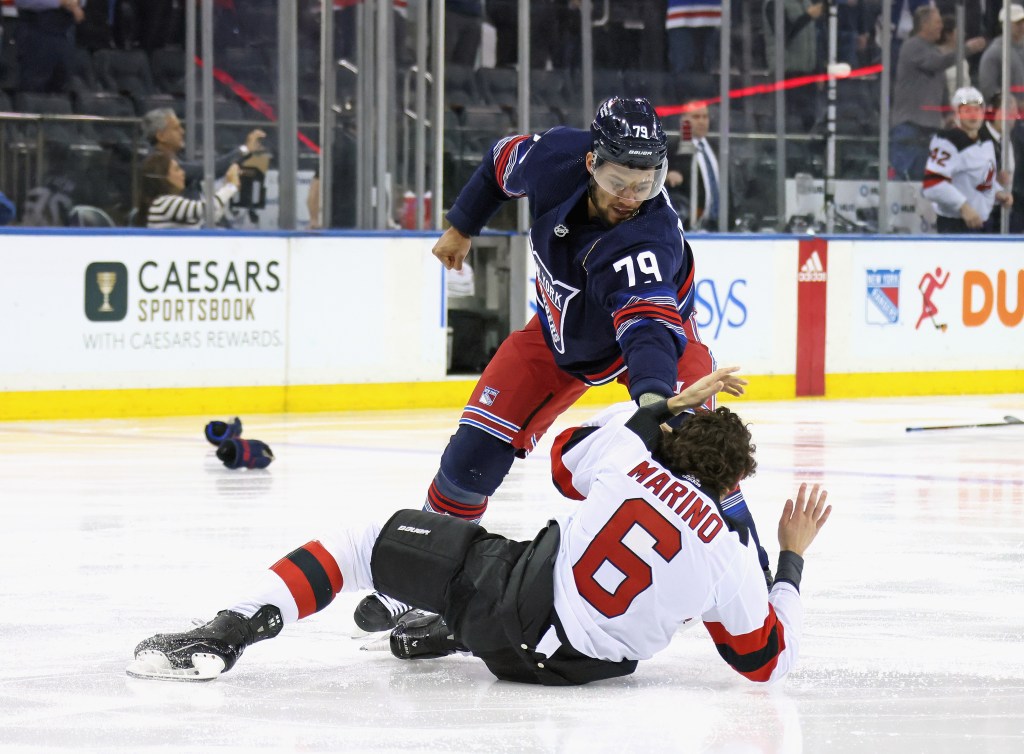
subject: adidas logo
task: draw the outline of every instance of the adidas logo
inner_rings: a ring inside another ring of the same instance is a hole
[[[825,271],[818,252],[815,249],[800,268],[798,275],[798,282],[824,282],[828,279]]]

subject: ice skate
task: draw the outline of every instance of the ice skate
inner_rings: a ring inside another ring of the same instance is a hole
[[[393,630],[398,624],[400,619],[412,609],[410,605],[400,602],[378,592],[374,592],[361,600],[354,612],[353,618],[357,626],[364,632],[373,633]]]
[[[262,640],[275,637],[281,630],[283,625],[279,609],[272,605],[266,605],[250,618],[231,611],[222,611],[211,621],[190,631],[172,634],[158,634],[140,643],[135,650],[135,660],[125,669],[130,677],[176,681],[209,681],[232,668],[247,646]]]

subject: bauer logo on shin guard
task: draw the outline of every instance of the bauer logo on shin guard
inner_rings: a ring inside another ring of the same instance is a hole
[[[397,527],[397,530],[420,535],[429,535],[431,532],[431,530],[403,525]]]
[[[216,453],[218,457],[228,469],[244,468],[255,469],[264,469],[274,460],[274,456],[269,446],[259,440],[247,440],[239,438],[232,438],[220,444]]]

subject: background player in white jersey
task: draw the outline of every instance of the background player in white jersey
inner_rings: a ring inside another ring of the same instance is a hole
[[[932,202],[937,216],[937,229],[939,233],[981,233],[996,203],[1011,207],[1013,199],[1009,190],[998,183],[998,163],[993,140],[987,129],[983,129],[985,114],[985,103],[982,94],[974,87],[962,87],[955,92],[951,102],[957,119],[954,127],[941,131],[932,137],[923,185],[923,195]]]
[[[750,431],[727,407],[697,413],[672,430],[662,422],[685,409],[699,406],[720,390],[739,395],[744,384],[732,367],[715,371],[674,397],[636,410],[606,411],[593,424],[563,431],[552,448],[553,480],[565,496],[583,501],[576,512],[551,520],[530,543],[512,541],[457,518],[412,510],[399,511],[385,525],[345,530],[332,537],[310,542],[274,564],[250,594],[203,626],[181,634],[159,634],[140,643],[127,672],[135,677],[206,681],[231,668],[249,644],[278,635],[283,626],[328,606],[338,592],[375,588],[435,614],[400,623],[390,636],[391,652],[404,659],[441,657],[462,650],[480,657],[495,676],[505,680],[552,685],[579,684],[633,673],[638,663],[666,647],[679,626],[701,618],[722,658],[753,682],[776,682],[794,666],[801,634],[802,608],[799,592],[804,552],[832,512],[823,491],[801,485],[795,502],[787,501],[778,527],[780,550],[775,584],[766,592],[756,549],[744,528],[731,529],[720,505],[721,498],[756,469]]]

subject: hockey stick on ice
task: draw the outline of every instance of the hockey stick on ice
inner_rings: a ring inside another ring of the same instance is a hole
[[[935,426],[913,427],[906,427],[906,432],[935,430],[960,429],[990,427],[996,427],[1018,425],[1024,424],[1024,421],[1014,416],[1006,415],[1003,422],[956,425]]]

